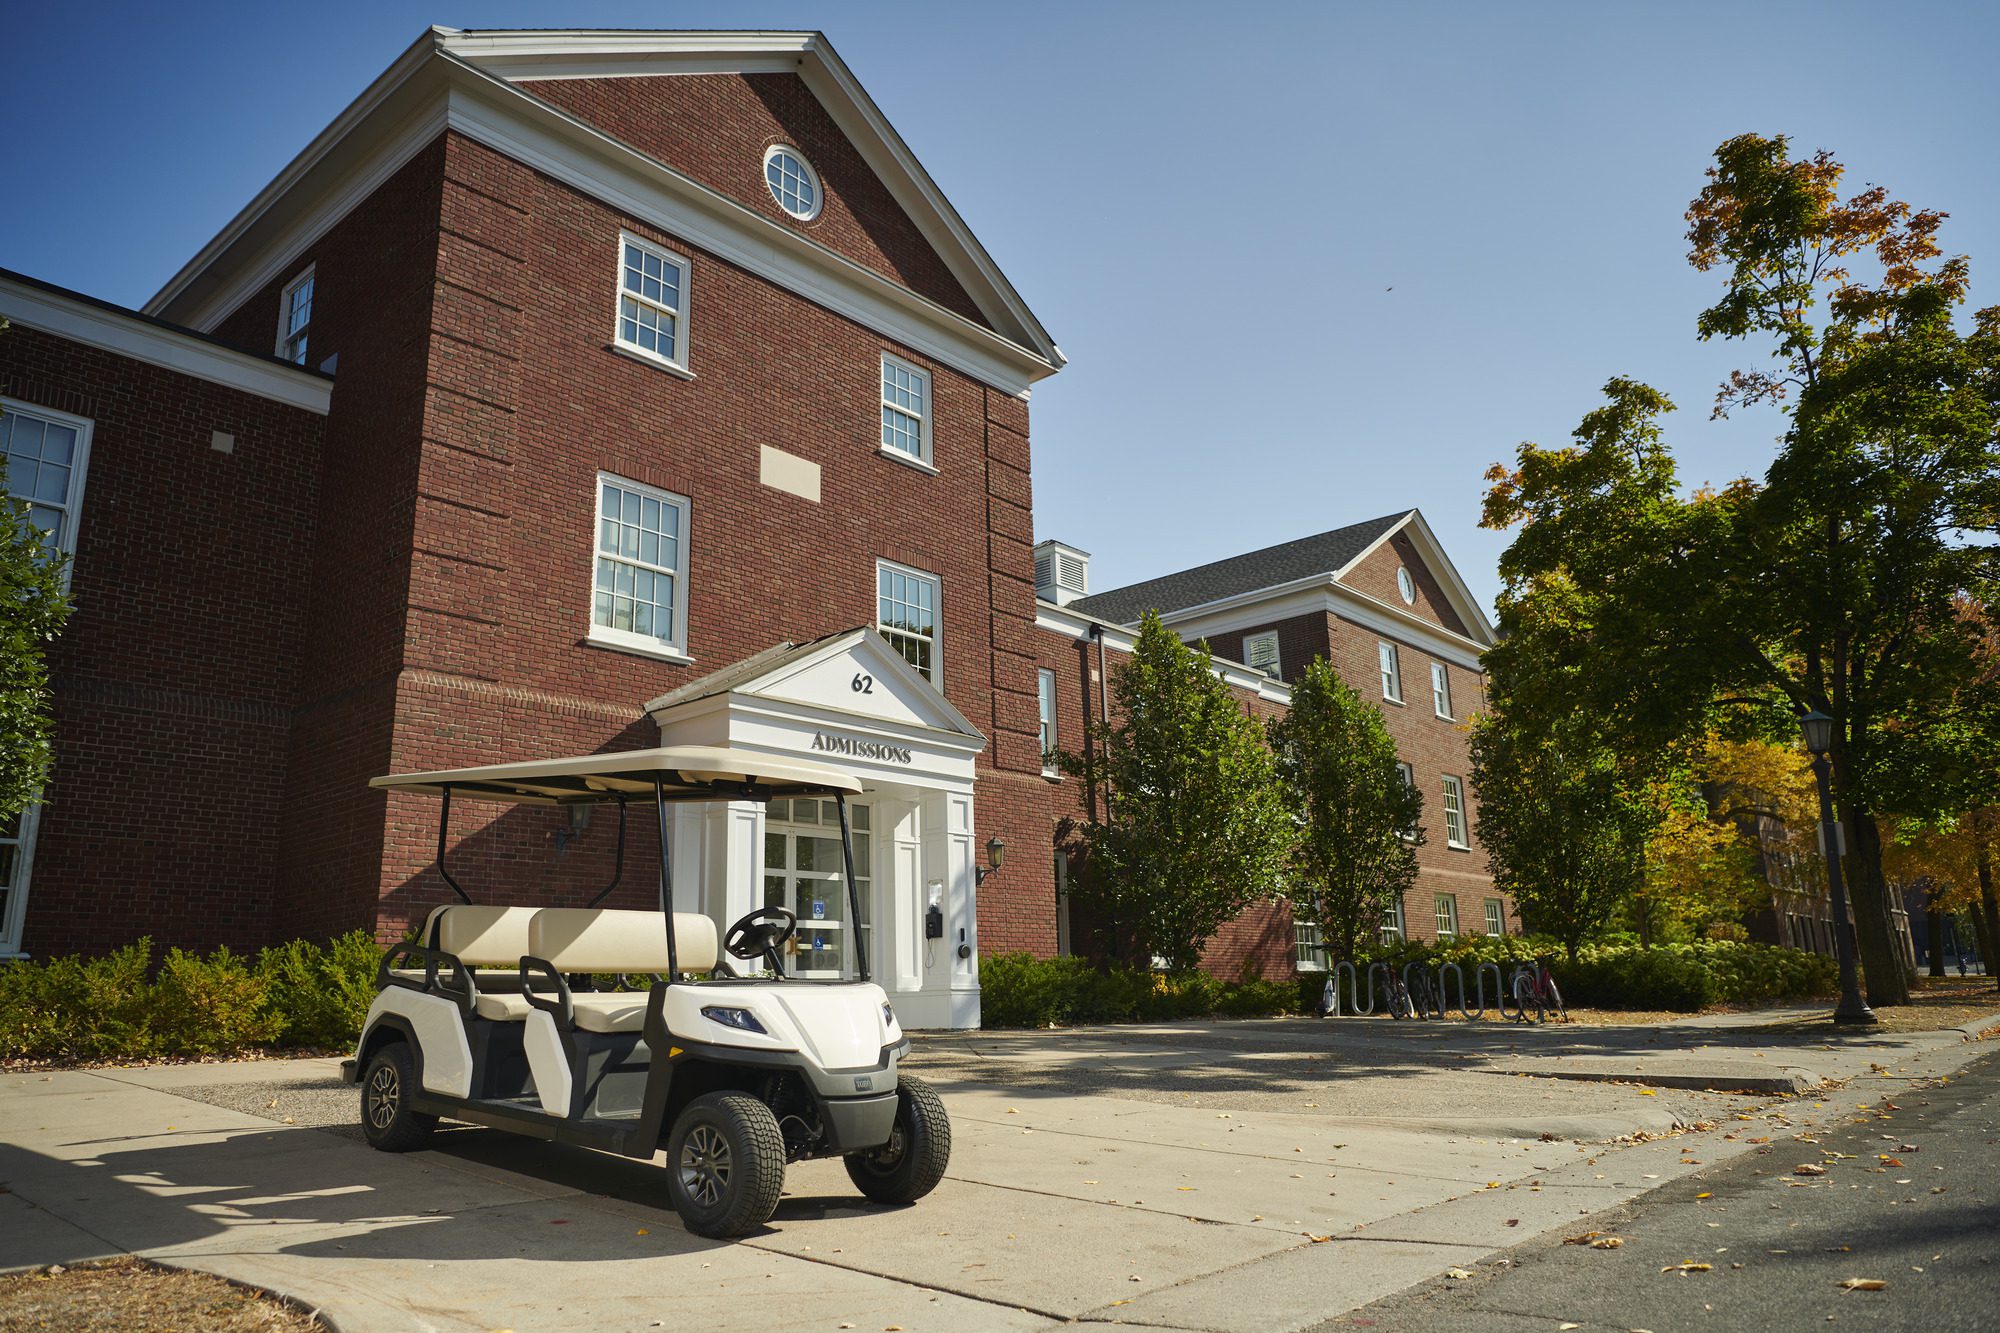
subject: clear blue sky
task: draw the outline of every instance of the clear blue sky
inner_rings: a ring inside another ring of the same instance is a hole
[[[824,29],[1063,347],[1072,365],[1036,391],[1033,410],[1037,531],[1089,548],[1098,590],[1410,506],[1421,507],[1489,609],[1504,538],[1476,528],[1483,469],[1526,439],[1561,442],[1614,373],[1648,379],[1682,405],[1670,428],[1690,484],[1763,472],[1777,419],[1705,420],[1715,383],[1750,350],[1695,341],[1692,319],[1717,286],[1685,265],[1682,213],[1716,144],[1739,132],[1786,133],[1915,203],[1949,210],[1946,246],[1974,257],[1974,305],[2000,303],[2000,172],[1995,172],[2000,6],[1989,4],[1528,4],[654,3],[344,3],[334,5],[20,4],[7,25],[8,77],[0,85],[10,206],[0,211],[0,264],[127,305],[141,304],[431,21],[461,27],[764,27]]]

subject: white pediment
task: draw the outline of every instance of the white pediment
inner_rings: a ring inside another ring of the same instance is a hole
[[[981,734],[924,676],[913,668],[872,628],[841,634],[825,642],[819,650],[784,664],[764,676],[738,686],[734,693],[801,704],[866,719],[956,733],[983,741]]]

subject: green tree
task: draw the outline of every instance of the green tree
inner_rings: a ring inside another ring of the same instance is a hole
[[[1079,829],[1081,852],[1071,892],[1106,915],[1140,958],[1159,956],[1173,973],[1193,971],[1214,934],[1253,901],[1278,896],[1293,828],[1260,723],[1245,713],[1216,674],[1206,645],[1190,649],[1150,613],[1141,625],[1132,654],[1113,674],[1116,724],[1097,723],[1090,734],[1096,753],[1089,770],[1111,788],[1102,815]],[[1066,752],[1062,764],[1070,772],[1085,772],[1085,758]]]
[[[1422,843],[1423,794],[1403,779],[1395,746],[1384,726],[1380,710],[1344,683],[1324,658],[1316,658],[1293,687],[1290,712],[1269,727],[1279,772],[1299,828],[1287,890],[1296,921],[1316,926],[1333,962],[1353,958],[1363,937],[1377,930],[1384,911],[1407,891],[1416,878],[1416,847]]]
[[[1559,576],[1571,582],[1579,609],[1552,647],[1572,666],[1573,700],[1599,717],[1617,750],[1629,757],[1686,745],[1706,731],[1719,705],[1748,710],[1768,735],[1773,709],[1826,711],[1840,724],[1831,758],[1836,802],[1848,830],[1850,885],[1871,1002],[1906,1002],[1909,982],[1891,927],[1875,816],[1936,803],[1938,790],[1907,781],[1908,737],[1973,672],[1977,639],[1951,610],[1961,595],[1989,604],[2000,567],[2000,446],[2000,311],[1982,311],[1967,335],[1951,319],[1966,290],[1967,261],[1941,258],[1935,237],[1943,215],[1913,210],[1874,186],[1842,201],[1840,165],[1824,154],[1794,161],[1783,138],[1741,137],[1721,146],[1708,185],[1688,210],[1692,263],[1727,273],[1723,297],[1697,319],[1700,337],[1771,338],[1775,368],[1734,373],[1718,395],[1717,411],[1773,403],[1787,413],[1780,453],[1761,484],[1742,479],[1718,492],[1681,493],[1657,423],[1672,404],[1647,386],[1620,378],[1607,386],[1607,405],[1586,417],[1573,449],[1522,445],[1517,469],[1492,471],[1486,525],[1522,528],[1501,567],[1513,587]],[[1855,280],[1848,266],[1867,254],[1879,272],[1872,284]]]
[[[63,588],[64,559],[48,549],[41,531],[29,519],[26,503],[5,493],[4,453],[0,453],[0,826],[17,819],[45,782],[51,760],[53,724],[45,660],[47,648],[68,617],[69,605]]]

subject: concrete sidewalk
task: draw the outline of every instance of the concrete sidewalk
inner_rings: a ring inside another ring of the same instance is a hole
[[[1956,1033],[1807,1043],[1672,1029],[1485,1031],[1389,1024],[1365,1029],[1299,1021],[924,1038],[912,1066],[940,1085],[955,1123],[953,1168],[935,1195],[906,1210],[865,1205],[836,1161],[796,1165],[771,1227],[735,1245],[690,1237],[665,1203],[661,1168],[470,1128],[443,1134],[437,1150],[396,1158],[358,1142],[353,1090],[337,1084],[335,1060],[1,1075],[0,1265],[21,1267],[132,1251],[283,1291],[320,1308],[342,1329],[647,1328],[766,1324],[803,1328],[1039,1329],[1074,1320],[1235,1331],[1299,1329],[1589,1214],[1917,1078],[1951,1072],[1979,1051]],[[1786,1100],[1552,1080],[1508,1065],[1603,1059],[1687,1069],[1718,1059],[1779,1065],[1850,1083],[1840,1094]],[[1621,1145],[1669,1129],[1684,1104],[1716,1128]]]

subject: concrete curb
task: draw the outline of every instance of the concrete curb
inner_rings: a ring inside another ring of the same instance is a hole
[[[2000,1012],[1993,1012],[1975,1019],[1952,1030],[1959,1032],[1963,1040],[1968,1041],[1978,1040],[1982,1032],[2000,1027]]]
[[[1496,1073],[1570,1081],[1631,1083],[1648,1087],[1682,1089],[1764,1096],[1793,1096],[1828,1081],[1828,1076],[1811,1069],[1796,1066],[1752,1067],[1742,1064],[1720,1064],[1681,1072],[1659,1069],[1657,1061],[1636,1061],[1611,1064],[1585,1064],[1579,1061],[1515,1061],[1492,1067]]]

